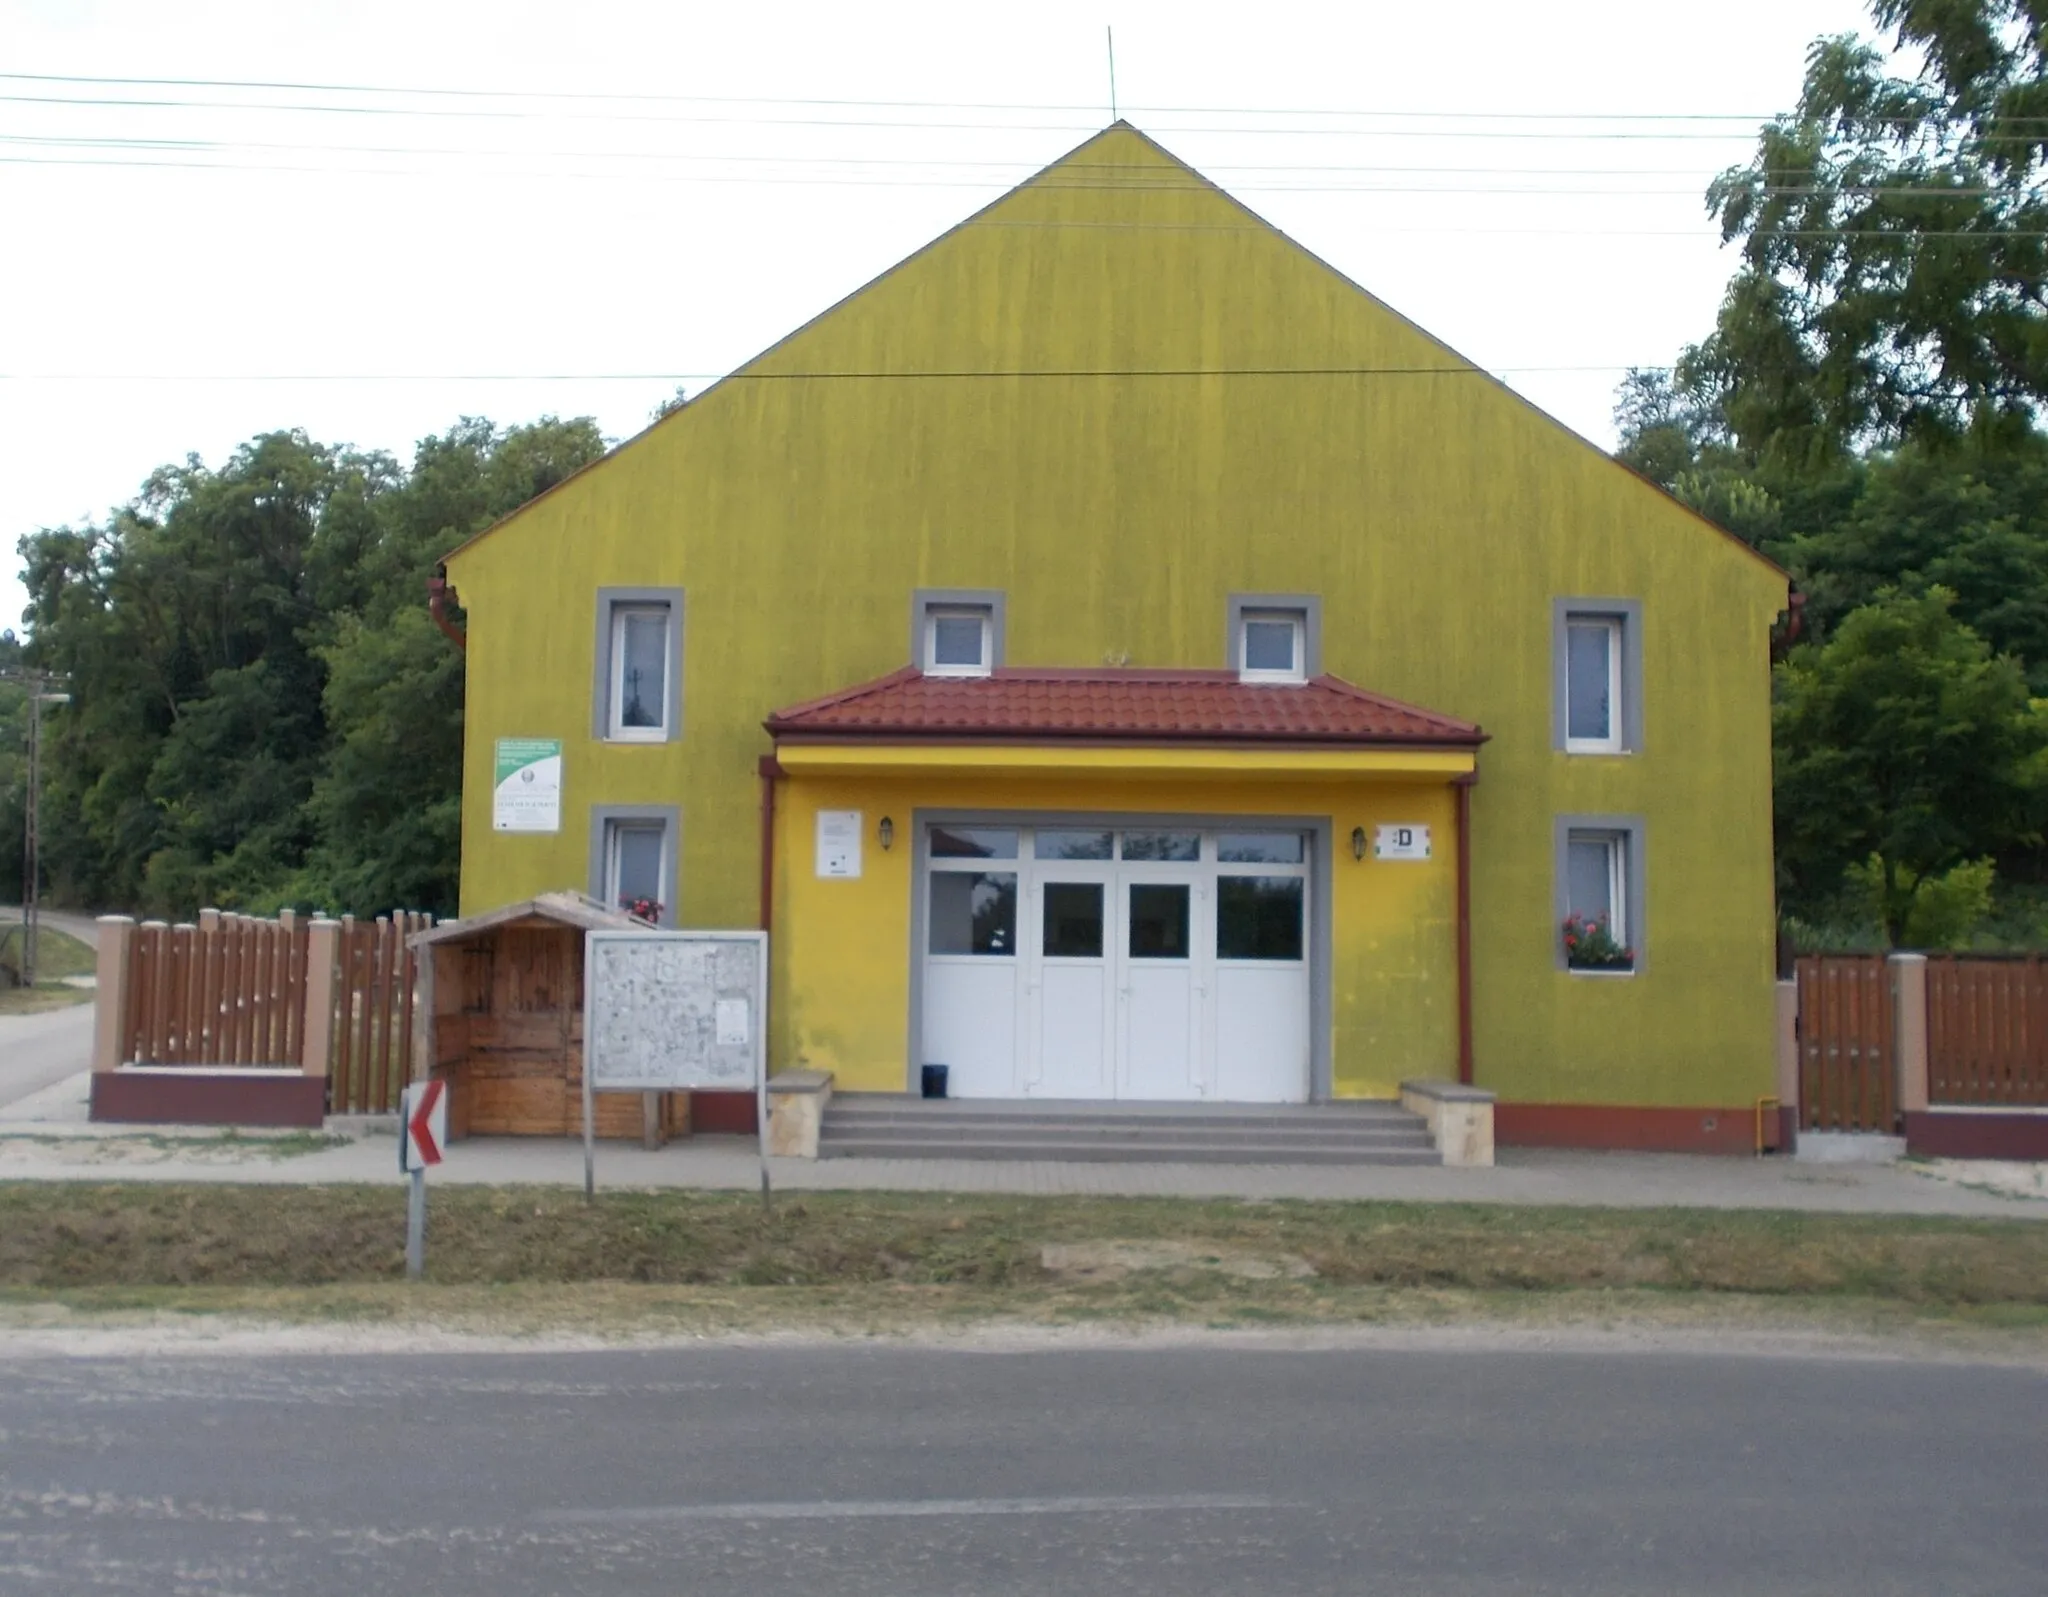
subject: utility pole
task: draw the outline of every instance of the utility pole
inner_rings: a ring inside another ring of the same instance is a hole
[[[21,969],[21,984],[26,990],[34,988],[39,926],[39,814],[42,706],[47,703],[62,704],[70,702],[70,694],[49,692],[51,685],[60,680],[38,670],[7,673],[27,686],[29,706],[27,741],[23,896],[24,912],[24,942]]]

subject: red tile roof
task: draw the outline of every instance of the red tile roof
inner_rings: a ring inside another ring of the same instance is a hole
[[[832,741],[902,738],[917,740],[1092,740],[1121,743],[1170,741],[1475,746],[1485,739],[1478,726],[1370,693],[1326,674],[1299,685],[1245,683],[1230,671],[1000,668],[988,677],[927,676],[912,667],[778,712],[764,723],[773,736]]]

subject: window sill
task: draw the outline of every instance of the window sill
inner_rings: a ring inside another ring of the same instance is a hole
[[[599,741],[610,744],[645,745],[657,745],[674,740],[665,730],[631,731],[612,730]]]
[[[1568,756],[1579,757],[1587,756],[1613,758],[1630,756],[1637,751],[1626,747],[1614,747],[1599,745],[1581,745],[1568,742],[1560,752]]]
[[[1625,968],[1577,967],[1567,965],[1564,969],[1566,974],[1573,977],[1604,979],[1631,978],[1639,974],[1635,967]]]
[[[921,674],[927,677],[954,679],[974,679],[987,678],[993,675],[993,668],[982,666],[956,666],[928,665],[921,668]]]

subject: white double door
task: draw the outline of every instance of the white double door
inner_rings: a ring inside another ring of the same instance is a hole
[[[947,1064],[950,1095],[963,1098],[1113,1099],[1138,1101],[1301,1102],[1309,1097],[1311,988],[1305,840],[1297,834],[1121,833],[1113,851],[1106,832],[1091,835],[1094,858],[1055,857],[1052,836],[1071,854],[1073,831],[1039,836],[1000,829],[955,829],[945,840],[964,855],[933,860],[926,873],[926,952],[921,1004],[922,1062]],[[1170,859],[1135,858],[1141,848],[1184,856]]]
[[[1215,954],[1209,884],[1195,874],[1165,866],[1094,866],[1071,862],[1042,865],[1023,906],[1027,922],[1041,933],[1025,946],[1021,1091],[1031,1097],[1181,1100],[1206,1096],[1210,1028],[1205,1023],[1213,982]]]

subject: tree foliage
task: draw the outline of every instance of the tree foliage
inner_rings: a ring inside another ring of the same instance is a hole
[[[1808,466],[1859,448],[1978,432],[2027,432],[2048,382],[2048,10],[2037,0],[1872,0],[1872,18],[1891,35],[1891,49],[1851,36],[1820,39],[1811,49],[1798,111],[1765,127],[1751,162],[1721,175],[1707,195],[1727,240],[1741,240],[1741,266],[1728,288],[1715,331],[1682,359],[1680,386],[1708,396],[1731,436],[1757,457]]]
[[[1836,888],[1853,868],[1865,869],[1888,939],[1897,941],[1909,924],[1921,888],[1968,862],[2038,838],[2048,710],[2032,701],[2019,663],[1993,651],[1951,613],[1952,596],[1937,587],[1922,596],[1882,593],[1847,617],[1829,642],[1797,647],[1776,671],[1776,795],[1780,868],[1814,888]]]
[[[76,902],[184,914],[203,904],[264,910],[288,903],[370,913],[401,906],[452,910],[459,854],[462,657],[424,616],[424,579],[453,545],[597,457],[604,445],[591,421],[548,419],[503,431],[473,418],[419,444],[409,470],[387,455],[322,445],[295,431],[256,437],[215,470],[194,458],[151,474],[138,497],[97,525],[48,529],[21,539],[34,662],[69,676],[72,704],[47,722],[44,859],[57,893]]]

